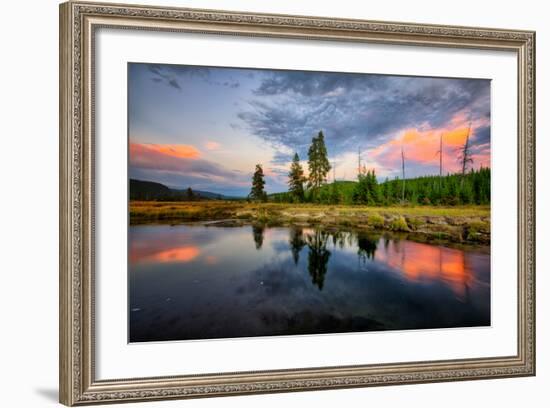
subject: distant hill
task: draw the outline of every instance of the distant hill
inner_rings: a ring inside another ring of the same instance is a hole
[[[205,191],[197,190],[193,190],[193,193],[198,195],[204,198],[210,199],[219,200],[225,199],[225,196],[221,194]],[[186,194],[186,189],[182,189],[184,190],[171,190],[174,192],[178,194]]]
[[[173,200],[176,201],[184,201],[189,200],[187,193],[187,189],[172,189],[160,183],[134,179],[130,179],[130,200],[142,200],[146,201],[150,200],[167,201]],[[222,195],[222,194],[199,190],[193,190],[193,200],[229,200],[236,199],[238,198]]]
[[[173,195],[172,190],[166,186],[162,184],[154,182],[130,179],[130,200],[146,200],[167,199]]]

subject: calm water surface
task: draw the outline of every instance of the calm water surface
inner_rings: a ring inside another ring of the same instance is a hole
[[[148,225],[130,227],[129,242],[129,322],[131,342],[367,331],[483,326],[490,325],[490,257],[486,251],[461,250],[368,233],[341,232],[336,233],[306,228],[224,227],[183,225]]]

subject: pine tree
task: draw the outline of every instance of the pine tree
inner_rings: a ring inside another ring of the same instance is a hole
[[[187,191],[186,189],[186,196],[187,200],[192,201],[195,199],[195,196],[191,187],[188,187]]]
[[[265,183],[263,169],[261,164],[257,164],[252,180],[252,187],[249,196],[251,200],[265,201],[267,200],[267,196],[264,190]]]
[[[299,155],[295,152],[291,166],[290,171],[288,175],[289,179],[288,183],[289,187],[289,192],[292,197],[294,201],[302,202],[304,199],[304,189],[303,185],[306,180],[304,176],[304,171],[300,163]]]
[[[308,151],[308,163],[309,173],[308,188],[312,188],[313,197],[315,201],[317,198],[317,193],[322,184],[326,183],[327,175],[331,168],[328,158],[328,154],[324,140],[324,136],[322,131],[320,131],[317,137],[313,137],[312,142]]]
[[[358,204],[362,204],[375,205],[380,202],[380,197],[378,189],[378,184],[374,170],[368,170],[363,166],[358,175],[358,182],[355,187],[353,195],[353,199],[354,203]]]

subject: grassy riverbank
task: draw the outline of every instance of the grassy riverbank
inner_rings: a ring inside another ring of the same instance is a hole
[[[259,223],[269,225],[296,225],[311,226],[318,225],[330,228],[351,228],[405,232],[451,240],[455,242],[466,242],[488,244],[490,240],[490,206],[461,206],[451,207],[429,206],[393,206],[387,207],[265,203],[249,203],[238,201],[170,202],[130,201],[130,224],[162,222],[178,223],[183,222],[216,221],[224,225],[238,225],[246,223]]]

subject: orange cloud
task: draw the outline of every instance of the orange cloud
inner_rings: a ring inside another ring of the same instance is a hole
[[[445,173],[459,171],[460,166],[457,159],[459,150],[464,144],[470,130],[470,140],[474,143],[476,128],[488,125],[483,121],[473,122],[469,130],[469,119],[462,113],[455,116],[446,127],[427,129],[410,128],[402,130],[395,138],[369,151],[368,155],[385,167],[392,168],[398,168],[401,160],[401,148],[403,148],[406,161],[421,164],[437,164],[439,159],[440,137],[442,137],[443,145],[443,165]],[[490,166],[490,151],[488,143],[481,151],[472,156],[474,160],[474,168],[482,165],[486,167]]]
[[[158,153],[164,155],[178,158],[195,159],[200,157],[200,151],[193,146],[189,145],[161,144],[150,144],[130,143],[130,153],[131,157],[137,155],[151,153]]]

